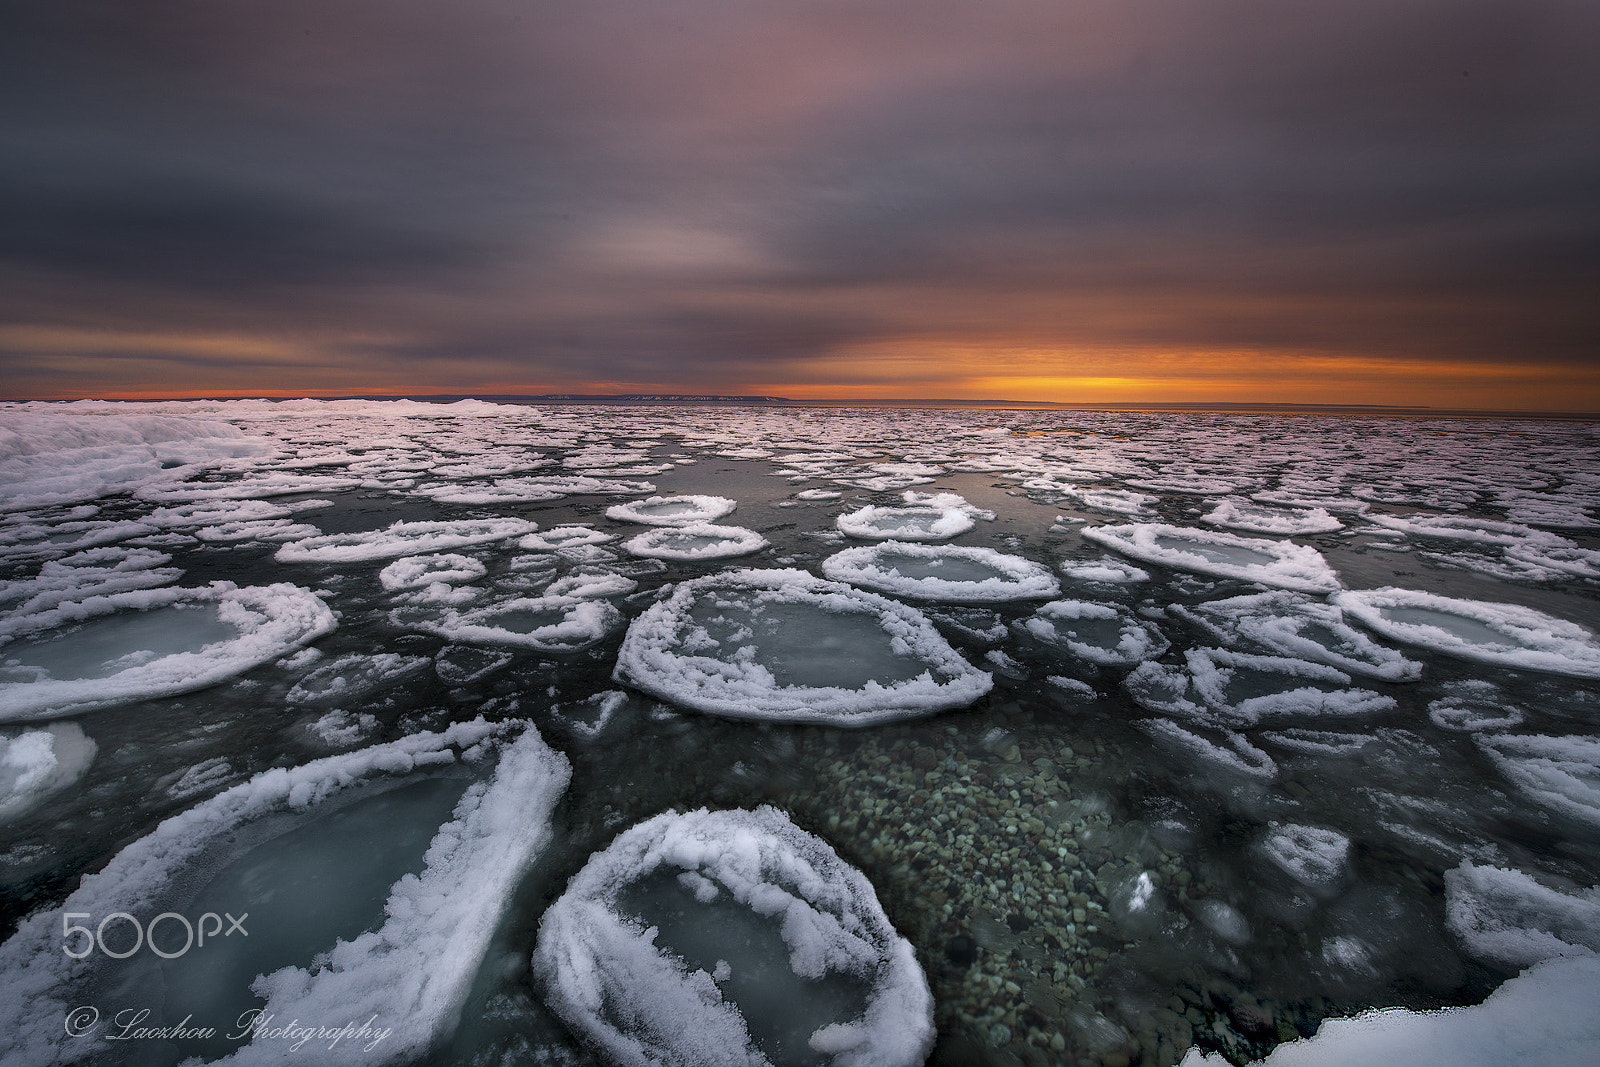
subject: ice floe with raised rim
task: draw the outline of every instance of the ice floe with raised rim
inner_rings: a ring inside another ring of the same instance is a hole
[[[379,574],[380,583],[385,590],[393,591],[425,588],[437,583],[449,585],[472,581],[485,575],[487,569],[484,563],[471,557],[453,553],[439,553],[403,557],[386,566]]]
[[[1078,582],[1101,584],[1131,584],[1150,580],[1150,573],[1119,559],[1105,557],[1098,560],[1063,560],[1056,567],[1065,577]]]
[[[908,506],[885,506],[870,505],[839,515],[835,521],[836,528],[847,536],[875,540],[928,541],[945,540],[972,529],[975,523],[971,513],[958,507]]]
[[[570,765],[522,720],[488,725],[482,718],[290,768],[271,768],[161,823],[155,830],[121,850],[101,871],[86,876],[61,907],[80,916],[187,914],[211,875],[240,869],[255,854],[297,834],[321,834],[365,804],[380,813],[411,796],[404,791],[495,755],[492,771],[475,773],[425,848],[420,871],[368,886],[346,847],[319,860],[328,869],[318,886],[339,885],[346,894],[372,891],[377,922],[363,931],[358,922],[286,967],[273,957],[287,932],[209,942],[203,971],[179,958],[104,962],[97,953],[78,960],[63,953],[61,910],[47,909],[25,919],[0,952],[0,1063],[61,1062],[99,1051],[93,1037],[70,1038],[59,1020],[95,991],[123,997],[165,983],[186,982],[185,1000],[171,1007],[180,1014],[201,997],[223,1004],[254,996],[263,999],[262,1016],[332,1026],[376,1017],[388,1033],[375,1050],[385,1062],[417,1058],[454,1030],[496,928],[520,881],[551,837],[550,817],[570,778]],[[238,1047],[220,1063],[281,1063],[290,1046],[264,1037]],[[376,1052],[361,1041],[314,1045],[322,1062],[371,1062]],[[162,929],[170,951],[182,946],[180,925],[170,920]],[[253,973],[237,990],[213,975]],[[252,901],[259,911],[273,895],[269,884]],[[297,851],[294,869],[312,861]],[[335,911],[335,902],[322,900],[321,911]],[[282,857],[270,869],[281,877]]]
[[[1456,657],[1507,667],[1600,679],[1600,644],[1590,629],[1522,605],[1454,598],[1417,590],[1385,586],[1377,589],[1343,591],[1329,598],[1337,607],[1384,637]]]
[[[423,656],[409,656],[397,653],[348,653],[315,668],[303,677],[289,690],[284,699],[290,704],[341,704],[362,698],[432,665],[431,658]]]
[[[98,596],[0,620],[0,722],[52,718],[82,710],[190,692],[213,685],[282,656],[334,630],[337,621],[328,606],[310,591],[287,583],[244,588],[220,580],[204,587],[148,589]]]
[[[398,521],[381,530],[321,535],[283,544],[274,556],[280,562],[363,562],[436,552],[519,537],[537,529],[537,523],[515,517],[479,520],[423,521]]]
[[[1501,688],[1485,680],[1462,680],[1450,684],[1448,693],[1428,703],[1428,714],[1431,721],[1441,729],[1473,733],[1509,729],[1521,724],[1525,716],[1521,709],[1506,700]]]
[[[1251,532],[1288,536],[1332,532],[1343,528],[1344,524],[1322,507],[1296,508],[1273,507],[1236,498],[1227,498],[1218,502],[1212,510],[1201,517],[1200,521],[1213,525]]]
[[[1083,507],[1133,516],[1147,514],[1149,505],[1159,502],[1159,497],[1130,490],[1084,488],[1075,484],[1044,477],[1023,479],[1020,484],[1026,491],[1050,493],[1053,497],[1075,500]]]
[[[700,523],[711,523],[733,511],[737,506],[736,501],[721,496],[685,494],[668,496],[652,496],[641,500],[607,507],[606,514],[610,519],[655,526],[681,526]]]
[[[1026,558],[979,547],[926,545],[888,540],[874,545],[847,548],[825,559],[820,566],[827,578],[908,598],[951,603],[989,603],[1054,597],[1060,593],[1059,583],[1047,568]]]
[[[1512,545],[1539,542],[1555,545],[1573,545],[1569,539],[1517,523],[1452,515],[1397,515],[1373,513],[1366,516],[1369,521],[1379,526],[1412,535],[1499,545]]]
[[[35,729],[0,733],[0,823],[27,813],[48,796],[74,784],[85,774],[97,751],[96,743],[85,735],[78,724],[57,722]]]
[[[607,543],[615,539],[615,535],[606,533],[587,526],[566,524],[526,535],[518,541],[518,547],[531,551],[561,552],[570,549]]]
[[[1156,740],[1189,756],[1196,757],[1214,766],[1252,779],[1272,779],[1279,773],[1277,765],[1268,754],[1252,744],[1243,734],[1230,730],[1216,730],[1201,726],[1191,730],[1167,719],[1136,719],[1133,725]]]
[[[612,1062],[636,1067],[807,1062],[860,1067],[912,1067],[923,1062],[934,1040],[931,992],[909,942],[894,930],[867,879],[818,838],[801,830],[775,808],[749,810],[669,812],[638,824],[594,855],[542,917],[533,964],[551,1010]]]
[[[60,559],[43,561],[34,577],[0,582],[0,608],[20,614],[52,608],[66,602],[173,584],[184,574],[183,569],[163,566],[171,561],[171,555],[146,548],[101,547],[87,550]]]
[[[1600,953],[1600,887],[1566,892],[1543,885],[1522,871],[1486,865],[1480,866],[1468,861],[1444,873],[1447,925],[1475,957],[1506,967],[1521,968],[1557,955],[1591,955]]]
[[[639,557],[683,561],[711,560],[752,554],[768,546],[768,541],[760,534],[746,528],[705,523],[693,523],[680,526],[661,527],[644,532],[623,543],[622,550]]]
[[[993,680],[958,654],[919,611],[906,605],[798,570],[741,570],[679,583],[668,598],[651,606],[631,624],[618,654],[614,679],[680,706],[730,717],[859,726],[924,715],[971,704],[990,690]]]
[[[465,612],[448,610],[437,616],[406,615],[395,619],[410,628],[455,642],[523,648],[546,653],[576,652],[604,639],[622,623],[622,613],[606,600],[594,597],[556,594],[537,597],[517,597]]]
[[[1160,656],[1171,644],[1152,623],[1136,618],[1131,611],[1118,605],[1078,600],[1058,600],[1042,605],[1033,615],[1012,624],[1014,628],[1045,647],[1066,652],[1097,666],[1129,666]]]
[[[1118,526],[1085,527],[1081,532],[1085,538],[1139,560],[1178,569],[1305,592],[1328,593],[1341,588],[1336,573],[1316,549],[1284,540],[1268,540],[1158,523],[1141,523]]]
[[[1324,663],[1351,673],[1393,681],[1410,681],[1421,677],[1423,665],[1381,644],[1345,622],[1340,608],[1296,592],[1276,591],[1203,602],[1191,609],[1172,604],[1171,611],[1200,625],[1216,638],[1231,643],[1244,641],[1281,655]]]
[[[1350,687],[1351,676],[1330,666],[1295,658],[1247,654],[1221,649],[1191,649],[1184,653],[1184,667],[1146,661],[1124,679],[1124,687],[1136,703],[1148,710],[1206,724],[1236,728],[1249,727],[1270,719],[1366,716],[1395,708],[1395,698],[1369,690]]]
[[[1551,811],[1600,827],[1600,738],[1584,736],[1474,734],[1474,741],[1493,761],[1504,776],[1522,789],[1525,794]]]

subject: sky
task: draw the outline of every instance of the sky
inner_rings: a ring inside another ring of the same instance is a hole
[[[1600,5],[1590,0],[560,0],[50,0],[0,0],[0,397],[118,396],[688,392],[843,398],[981,398],[1096,403],[1328,403],[1600,412]]]

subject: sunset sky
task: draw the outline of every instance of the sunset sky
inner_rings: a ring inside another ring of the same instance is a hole
[[[0,397],[710,391],[812,397],[995,398],[1076,402],[1295,402],[1600,412],[1600,4],[1590,0],[1250,0],[561,0],[106,0],[0,0]]]

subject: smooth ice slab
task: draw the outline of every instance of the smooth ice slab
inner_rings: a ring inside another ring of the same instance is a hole
[[[607,517],[617,520],[656,526],[680,526],[698,523],[709,523],[735,510],[736,502],[728,498],[709,495],[677,495],[673,496],[652,496],[643,500],[610,506],[606,511]]]
[[[287,584],[239,588],[228,582],[214,582],[208,587],[155,589],[115,594],[0,621],[0,721],[50,718],[86,709],[189,692],[210,686],[285,654],[335,629],[334,615],[322,600],[303,588]]]
[[[1330,598],[1334,604],[1382,636],[1454,656],[1502,666],[1600,679],[1600,646],[1594,633],[1581,625],[1520,605],[1452,598],[1421,591],[1389,587],[1341,592]]]
[[[747,555],[767,547],[768,543],[760,534],[745,528],[702,523],[694,523],[675,527],[660,527],[635,536],[622,545],[623,549],[634,556],[682,561],[709,560]]]
[[[550,816],[570,777],[570,766],[524,721],[489,724],[480,719],[295,767],[270,769],[160,824],[154,831],[123,849],[100,872],[88,875],[60,907],[87,916],[189,914],[212,880],[245,879],[251,894],[233,913],[271,905],[276,889],[283,887],[284,921],[246,925],[247,934],[163,961],[146,953],[126,962],[94,955],[79,962],[62,953],[62,913],[51,908],[27,919],[0,949],[0,1063],[43,1063],[117,1049],[100,1044],[102,1029],[75,1039],[66,1036],[60,1021],[72,1006],[93,1003],[95,993],[156,1003],[174,1025],[191,1009],[173,989],[218,1005],[253,992],[280,1025],[297,1018],[307,1025],[361,1024],[371,1018],[388,1033],[376,1047],[381,1060],[407,1061],[421,1055],[454,1027],[493,934],[517,885],[550,837]],[[380,825],[387,810],[423,813],[433,801],[412,789],[454,774],[458,762],[476,763],[498,752],[491,774],[478,774],[434,833],[414,870],[378,891],[376,914],[363,933],[362,902],[347,899],[351,887],[369,888],[367,874],[391,862],[381,848],[340,845],[341,818],[374,804]],[[305,885],[318,885],[315,911],[347,911],[356,926],[308,945],[296,940],[315,917],[304,912]],[[319,1062],[373,1062],[373,1049],[353,1041],[305,1048]],[[283,1063],[284,1041],[267,1039],[242,1047],[225,1062],[234,1064]],[[182,930],[170,920],[164,932],[169,953],[182,945]],[[293,849],[274,848],[286,833],[300,835]],[[284,967],[277,959],[286,951],[297,960]]]
[[[955,603],[985,603],[1054,597],[1060,592],[1058,582],[1046,567],[1021,557],[977,547],[923,545],[890,541],[875,545],[846,549],[822,561],[822,571],[832,579],[908,598]]]
[[[1085,527],[1081,532],[1084,537],[1139,560],[1188,571],[1257,582],[1266,585],[1306,592],[1327,593],[1340,588],[1337,576],[1317,550],[1289,541],[1259,539],[1157,523],[1142,523],[1119,526]]]
[[[829,1064],[859,1067],[911,1067],[922,1062],[933,1044],[932,996],[909,943],[891,927],[867,878],[774,808],[756,810],[669,812],[637,825],[589,860],[543,917],[533,963],[551,1009],[612,1062],[640,1067],[699,1067],[706,1064]]]
[[[1034,615],[1013,624],[1016,630],[1046,647],[1062,651],[1099,666],[1129,666],[1162,655],[1171,645],[1153,624],[1136,618],[1130,611],[1117,605],[1074,600],[1062,600],[1044,604]]]
[[[1173,611],[1192,619],[1228,643],[1242,641],[1282,655],[1313,660],[1353,673],[1393,681],[1410,681],[1421,677],[1422,665],[1385,646],[1344,622],[1340,608],[1290,591],[1239,596],[1200,604],[1191,610],[1174,605]]]
[[[958,507],[912,506],[906,507],[865,506],[855,511],[839,515],[835,521],[836,529],[849,536],[870,540],[930,541],[945,540],[971,529],[975,521],[966,509]]]
[[[970,704],[989,691],[993,680],[961,657],[922,614],[911,607],[797,570],[746,570],[682,582],[668,599],[653,605],[632,623],[619,651],[614,678],[678,705],[725,716],[855,726],[916,716]]]
[[[274,556],[279,562],[357,562],[423,554],[502,540],[527,534],[537,529],[536,523],[514,518],[484,520],[396,522],[384,530],[315,536],[284,544]]]

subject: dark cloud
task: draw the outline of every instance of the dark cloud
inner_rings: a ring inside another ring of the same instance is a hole
[[[1297,6],[1263,0],[1057,0],[773,3],[298,0],[268,5],[231,0],[32,4],[0,0],[0,152],[0,315],[31,327],[161,335],[197,328],[326,338],[324,358],[438,378],[464,367],[498,381],[700,381],[780,367],[799,381],[806,360],[913,336],[1020,339],[1031,345],[1231,348],[1592,366],[1600,328],[1591,297],[1600,278],[1600,69],[1591,59],[1600,7],[1561,0],[1404,0]],[[242,369],[241,389],[279,386]]]

